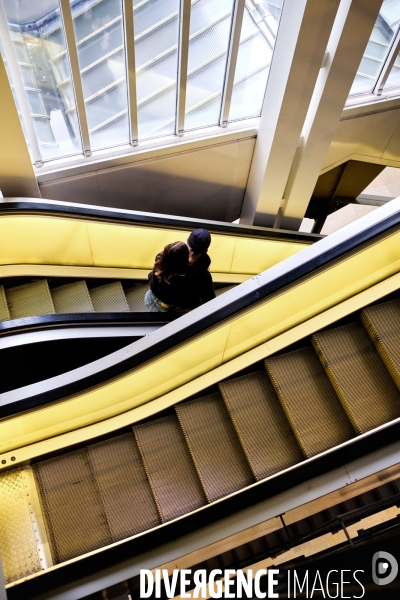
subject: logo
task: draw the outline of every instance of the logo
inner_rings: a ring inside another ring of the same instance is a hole
[[[372,565],[372,577],[374,583],[381,586],[389,584],[394,581],[398,573],[398,562],[392,554],[384,551],[380,551],[373,554]]]

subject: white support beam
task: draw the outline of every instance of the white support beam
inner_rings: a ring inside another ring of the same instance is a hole
[[[228,123],[235,73],[242,26],[245,3],[245,0],[235,0],[234,12],[233,12],[227,60],[222,98],[220,118],[219,122],[220,126],[226,127]]]
[[[0,146],[0,190],[3,196],[16,196],[40,198],[40,194],[31,160],[15,102],[1,54],[0,55],[0,134],[2,142]]]
[[[273,226],[279,209],[297,148],[309,105],[324,57],[331,29],[341,0],[285,0],[282,13],[265,95],[257,141],[242,210],[241,223]]]
[[[339,121],[358,68],[382,4],[382,0],[342,0],[332,31],[327,49],[328,55],[327,63],[320,73],[301,135],[302,141],[297,162],[293,167],[289,176],[280,213],[274,226],[297,231],[304,216]]]
[[[91,149],[89,132],[82,83],[80,72],[79,62],[74,29],[70,0],[60,0],[60,6],[69,56],[71,75],[75,92],[76,107],[80,126],[83,151],[85,156],[91,156]]]
[[[134,33],[133,0],[124,0],[123,4],[124,12],[125,47],[127,79],[129,126],[129,141],[132,146],[138,145],[138,119],[137,102],[136,79],[136,67],[135,54]]]
[[[177,135],[182,136],[184,132],[186,101],[186,93],[187,79],[189,44],[190,24],[191,6],[191,0],[180,0],[179,27],[178,62],[177,95],[176,122],[176,127],[175,131]]]

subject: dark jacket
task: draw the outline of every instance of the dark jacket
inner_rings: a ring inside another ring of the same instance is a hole
[[[215,298],[215,294],[211,275],[208,270],[211,260],[207,254],[202,254],[200,258],[194,263],[188,266],[185,275],[173,277],[169,283],[161,280],[155,276],[154,271],[150,272],[148,276],[150,284],[150,288],[155,296],[164,303],[170,305],[178,306],[182,308],[195,308],[203,303]]]

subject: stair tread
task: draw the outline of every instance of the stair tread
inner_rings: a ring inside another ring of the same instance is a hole
[[[73,313],[85,313],[94,312],[94,310],[87,286],[86,281],[82,280],[60,286],[52,289],[51,293],[56,313],[62,314]]]
[[[42,461],[36,464],[44,508],[48,521],[57,562],[62,562],[112,543],[112,539],[107,525],[105,516],[90,465],[86,447],[59,456]]]
[[[375,345],[384,363],[399,389],[400,389],[400,346],[399,342],[400,336],[400,300],[393,300],[362,310],[361,319],[367,331]]]
[[[10,319],[10,313],[8,308],[6,296],[4,288],[4,286],[0,285],[0,321],[2,321]]]
[[[232,418],[236,431],[240,438],[253,472],[257,480],[263,479],[289,467],[303,460],[302,454],[270,381],[265,371],[258,371],[219,384],[221,392]]]
[[[12,288],[6,290],[7,301],[11,317],[13,319],[46,314],[54,314],[55,312],[47,280],[44,279]]]
[[[134,432],[150,484],[162,521],[166,522],[192,511],[206,504],[206,500],[183,434],[176,416],[171,415],[133,427]]]
[[[115,281],[110,283],[109,283],[90,289],[90,295],[93,306],[95,312],[129,312],[129,307],[120,281]]]
[[[332,386],[318,358],[311,348],[303,348],[265,361],[265,365],[273,383],[274,387],[305,456],[310,457],[325,451],[350,439],[354,436],[354,431]]]
[[[215,393],[210,395],[183,403],[175,407],[181,425],[209,501],[212,502],[244,487],[253,483],[254,479],[230,418],[229,414],[219,393]]]
[[[138,284],[130,288],[125,290],[125,294],[128,305],[131,312],[146,312],[146,307],[144,299],[145,294],[149,288],[148,282],[143,284]]]
[[[113,539],[113,541],[118,541],[160,524],[160,520],[156,506],[133,433],[128,433],[88,446],[88,450],[97,484]]]
[[[314,335],[312,339],[313,344],[339,398],[353,426],[357,433],[363,433],[392,420],[400,416],[400,395],[366,331],[360,321]]]

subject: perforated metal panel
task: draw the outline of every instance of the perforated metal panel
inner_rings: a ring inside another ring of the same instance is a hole
[[[42,570],[34,530],[30,516],[29,499],[26,495],[23,479],[23,469],[16,469],[0,475],[0,554],[2,561],[6,583],[10,583]]]
[[[97,444],[90,445],[88,449],[98,487],[111,532],[114,541],[120,540],[160,524],[160,520],[135,439],[132,433],[128,433]]]
[[[220,394],[216,393],[205,397],[180,404],[175,407],[181,425],[208,498],[210,502],[221,498],[254,482],[254,478],[226,408]]]
[[[399,390],[400,388],[400,300],[391,301],[362,310],[361,319],[394,381]]]
[[[40,280],[35,282],[16,287],[6,290],[7,301],[10,313],[12,319],[20,318],[28,316],[47,314],[54,314],[55,312],[47,280]]]
[[[112,542],[110,531],[90,464],[87,449],[80,449],[60,456],[37,463],[36,467],[48,524],[52,540],[54,553],[58,563],[67,560],[104,546]]]
[[[10,319],[10,315],[7,303],[6,295],[5,294],[4,287],[0,285],[0,321]]]
[[[114,282],[90,289],[90,295],[95,313],[96,312],[129,312],[129,307],[120,281],[116,281]]]
[[[400,394],[378,354],[372,342],[361,323],[355,323],[314,335],[313,344],[350,421],[357,433],[363,433],[392,420],[400,416]]]
[[[125,295],[131,312],[145,312],[146,308],[144,300],[144,297],[150,286],[146,283],[147,284],[139,284],[125,290]]]
[[[168,521],[198,508],[207,502],[177,418],[172,415],[134,427],[135,434],[154,496],[163,522]]]
[[[292,430],[267,375],[264,371],[259,371],[218,384],[243,447],[256,479],[260,480],[289,467],[303,460],[303,457]]]
[[[86,283],[84,280],[71,283],[51,289],[51,293],[56,313],[85,313],[94,312],[94,310]]]
[[[265,360],[265,365],[281,403],[305,456],[310,457],[342,443],[354,436],[354,431],[333,388],[316,355],[310,347]]]

